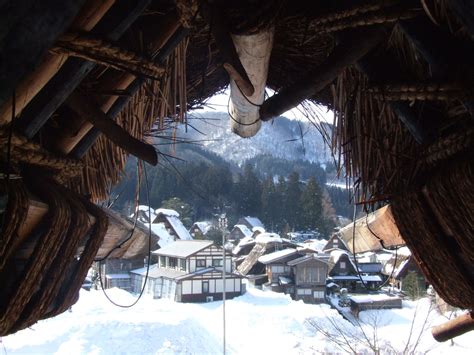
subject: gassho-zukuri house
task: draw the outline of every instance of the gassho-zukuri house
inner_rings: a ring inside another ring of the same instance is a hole
[[[4,336],[61,313],[76,302],[81,285],[107,234],[109,223],[106,211],[97,204],[108,199],[109,189],[121,179],[127,156],[134,155],[142,162],[157,165],[161,154],[151,143],[167,129],[188,122],[187,111],[204,105],[208,99],[230,85],[229,110],[231,130],[241,137],[252,137],[264,125],[303,102],[323,105],[334,112],[334,126],[329,133],[332,152],[350,181],[356,181],[355,200],[369,208],[378,204],[389,204],[396,226],[430,284],[446,302],[467,311],[450,337],[473,328],[474,290],[474,114],[472,94],[474,73],[474,12],[471,1],[459,0],[436,1],[248,0],[139,0],[135,1],[49,0],[30,2],[6,0],[1,3],[8,9],[8,19],[0,23],[0,154],[2,231],[0,237],[0,336]],[[315,123],[319,118],[310,107],[306,114]],[[265,88],[271,88],[275,94],[267,98]],[[146,165],[136,170],[146,177]]]
[[[168,298],[180,302],[208,302],[216,300],[221,300],[223,296],[224,284],[222,272],[223,266],[223,253],[222,248],[215,246],[212,241],[204,240],[192,240],[188,241],[175,241],[153,252],[153,257],[158,258],[158,263],[151,265],[148,274],[148,281],[147,292],[152,294],[154,298]],[[242,277],[233,272],[230,254],[225,261],[225,284],[226,298],[230,299],[243,293]],[[147,267],[130,271],[131,279],[131,287],[133,292],[139,293],[142,289],[147,271]]]

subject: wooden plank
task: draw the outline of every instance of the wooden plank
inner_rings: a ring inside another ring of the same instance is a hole
[[[315,95],[336,79],[339,74],[347,67],[355,63],[378,44],[387,36],[385,32],[382,28],[377,27],[358,31],[354,30],[351,34],[345,37],[336,47],[324,62],[314,71],[309,73],[301,80],[293,84],[282,89],[278,94],[274,95],[268,99],[261,105],[260,112],[260,117],[262,121],[267,121],[295,107],[305,100]]]
[[[15,89],[16,101],[16,108],[15,117],[19,114],[33,98],[59,70],[67,59],[67,55],[58,55],[47,53],[42,60],[29,75],[19,82]],[[98,22],[113,4],[116,0],[104,0],[102,1],[88,0],[82,8],[72,23],[71,28],[81,31],[90,31]],[[12,107],[8,102],[0,106],[0,122],[9,122],[12,117]]]
[[[87,62],[74,58],[68,60],[58,73],[57,73],[37,96],[31,101],[17,121],[17,129],[30,139],[36,134],[52,115],[90,72],[95,67],[94,63]],[[120,18],[114,18],[113,22],[108,18],[108,14],[101,20],[108,23],[108,30],[104,37],[115,42],[138,17],[149,4],[151,0],[140,0],[129,4],[129,10]],[[100,26],[98,31],[100,32]]]
[[[158,160],[156,151],[153,146],[142,142],[139,140],[133,137],[126,131],[103,113],[97,105],[79,93],[76,92],[71,94],[67,101],[67,105],[80,116],[91,123],[104,134],[109,139],[126,151],[140,159],[145,161],[152,165],[156,165]]]
[[[127,95],[121,97],[116,100],[107,113],[107,115],[110,119],[114,119],[127,104],[131,98],[140,88],[144,81],[142,78],[137,78],[127,87],[126,91]],[[180,27],[171,37],[159,53],[155,59],[156,63],[163,64],[165,60],[182,40],[186,37],[189,32],[187,28]],[[96,141],[100,135],[100,131],[94,128],[89,131],[86,131],[87,133],[79,143],[73,149],[70,154],[71,156],[79,159],[83,157]]]

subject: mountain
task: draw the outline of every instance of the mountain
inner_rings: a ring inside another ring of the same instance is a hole
[[[316,127],[309,122],[302,122],[291,120],[285,117],[279,117],[270,122],[265,122],[256,136],[251,138],[242,138],[231,132],[228,113],[223,112],[207,112],[203,114],[190,116],[187,131],[183,125],[178,128],[176,135],[184,139],[194,141],[201,141],[202,148],[240,166],[246,161],[259,155],[269,155],[288,160],[304,160],[315,163],[324,163],[331,160],[329,149],[324,143],[322,136]],[[326,129],[331,125],[325,125]]]

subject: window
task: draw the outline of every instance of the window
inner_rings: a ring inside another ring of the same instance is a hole
[[[333,239],[333,247],[336,248],[338,247],[338,240],[337,239]]]
[[[222,259],[213,259],[212,262],[212,266],[217,267],[222,267]]]
[[[186,259],[180,259],[180,268],[182,271],[186,271]]]
[[[166,266],[166,257],[164,256],[160,256],[159,258],[160,262],[160,266],[161,268],[165,268]]]
[[[196,267],[206,267],[206,260],[204,259],[197,259],[196,262]]]
[[[340,263],[340,267],[341,269],[345,269],[346,267],[346,262],[342,261]]]
[[[203,281],[202,284],[202,293],[208,293],[209,291],[209,282],[207,281]]]
[[[177,258],[171,257],[169,257],[168,260],[168,267],[171,268],[176,268],[177,266]]]
[[[297,294],[300,295],[311,295],[311,289],[297,289]]]
[[[316,299],[323,299],[324,297],[324,291],[314,291],[313,293],[313,297]]]
[[[271,268],[273,273],[285,273],[290,271],[290,267],[286,266],[278,265],[273,265]]]

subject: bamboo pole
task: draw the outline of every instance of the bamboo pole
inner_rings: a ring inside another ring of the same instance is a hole
[[[48,54],[37,68],[16,87],[15,93],[16,97],[15,118],[59,70],[68,58],[68,54]],[[73,29],[87,32],[93,29],[94,27],[116,1],[114,0],[88,0],[79,13],[71,26]],[[8,102],[3,105],[0,109],[0,123],[6,123],[10,121],[12,117],[12,105]]]

